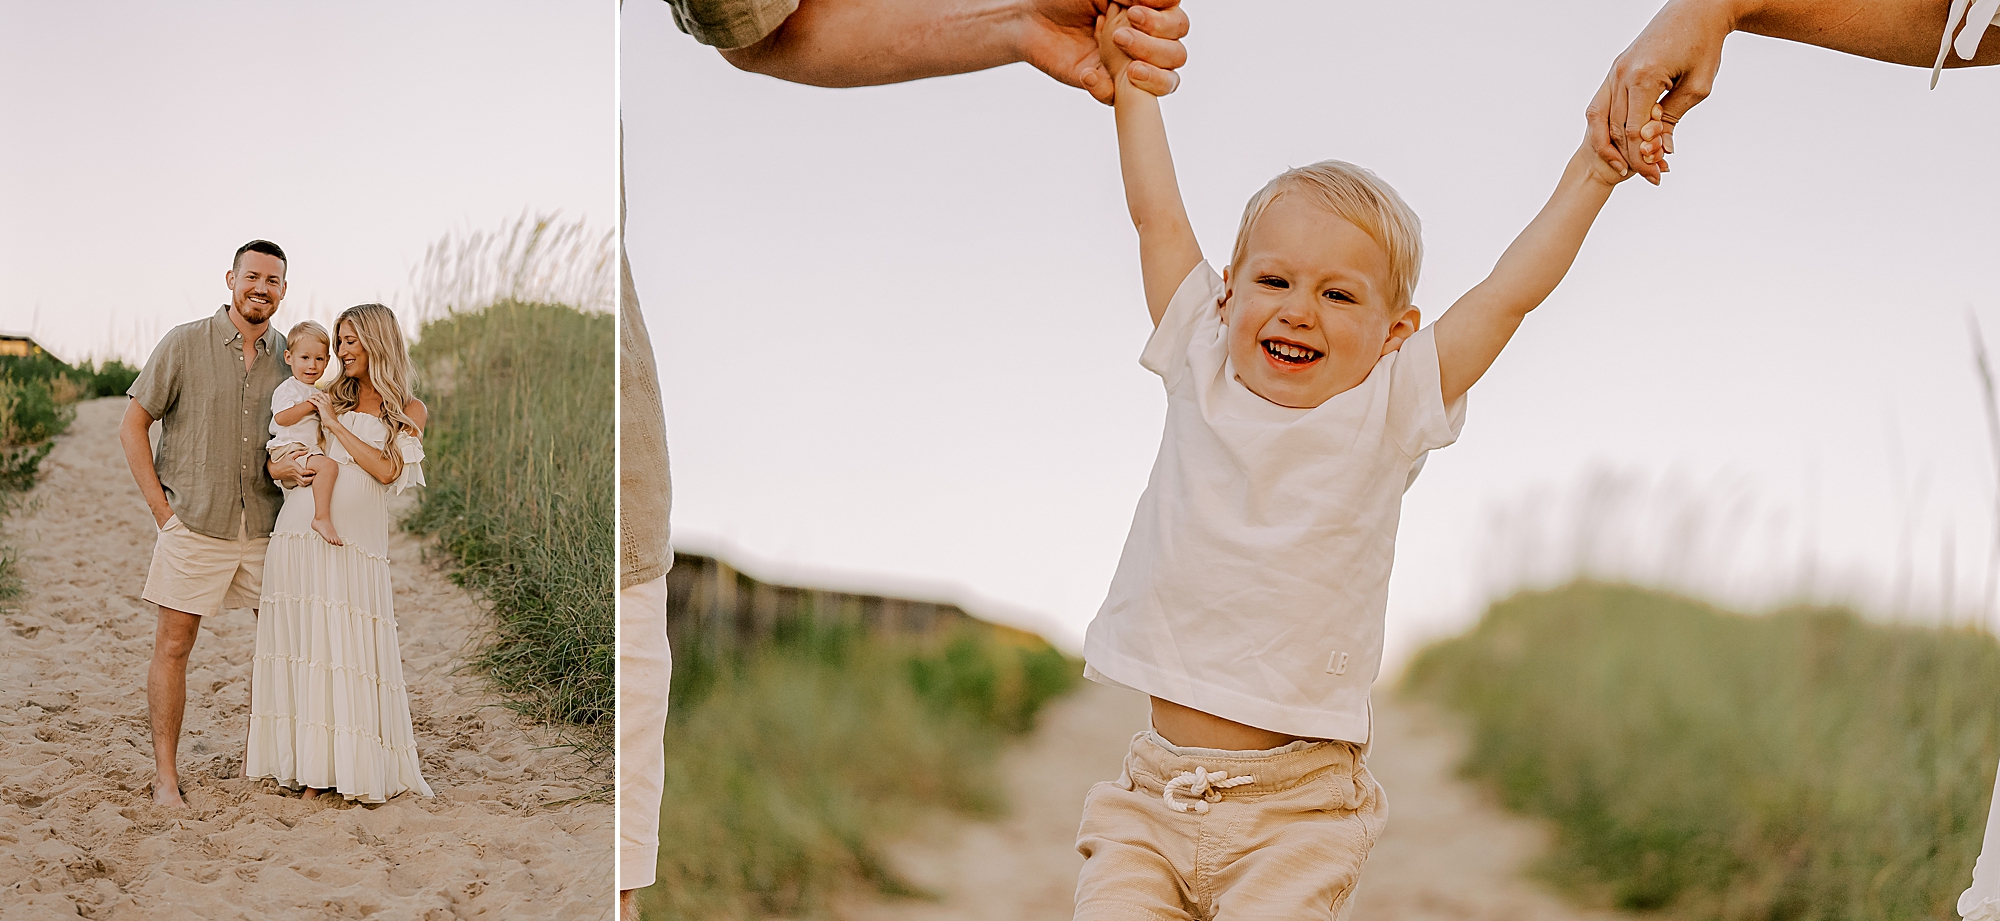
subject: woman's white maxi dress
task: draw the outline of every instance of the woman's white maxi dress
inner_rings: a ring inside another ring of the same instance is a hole
[[[268,549],[256,632],[247,768],[250,777],[272,777],[285,786],[333,789],[350,799],[379,803],[407,790],[433,795],[420,773],[398,643],[387,549],[389,527],[388,494],[423,484],[421,443],[406,433],[397,440],[405,465],[399,478],[386,487],[359,467],[336,439],[327,439],[326,452],[341,465],[332,496],[331,518],[345,546],[332,546],[310,529],[314,502],[310,488],[288,489]],[[340,418],[363,441],[379,447],[388,434],[381,419],[351,410]]]

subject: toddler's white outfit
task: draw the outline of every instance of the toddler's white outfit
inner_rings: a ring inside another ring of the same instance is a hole
[[[272,397],[272,412],[274,417],[270,427],[272,435],[266,446],[268,459],[275,462],[293,456],[307,456],[324,453],[321,447],[321,428],[317,412],[309,413],[298,422],[283,426],[275,420],[276,414],[304,402],[314,392],[314,388],[295,377],[289,376],[274,389]]]
[[[1453,443],[1464,421],[1464,400],[1444,406],[1433,329],[1423,328],[1378,361],[1363,383],[1309,410],[1278,406],[1249,391],[1230,369],[1219,304],[1224,280],[1204,261],[1184,280],[1142,354],[1141,365],[1162,377],[1169,398],[1162,443],[1105,601],[1086,632],[1086,677],[1143,692],[1243,724],[1299,737],[1345,740],[1365,746],[1370,737],[1369,689],[1379,670],[1388,585],[1402,497],[1427,451]]]
[[[1076,921],[1212,921],[1223,918],[1347,918],[1360,870],[1385,821],[1385,797],[1364,763],[1372,723],[1368,692],[1379,668],[1387,592],[1401,501],[1428,451],[1452,443],[1463,424],[1464,400],[1444,406],[1433,330],[1425,327],[1377,362],[1363,383],[1309,410],[1277,406],[1246,389],[1230,366],[1220,304],[1224,281],[1203,261],[1184,280],[1142,353],[1141,364],[1163,378],[1169,403],[1162,443],[1105,602],[1086,632],[1086,677],[1129,688],[1248,725],[1309,739],[1259,753],[1175,748],[1149,732],[1134,737],[1120,778],[1095,785],[1084,805],[1076,846],[1084,858],[1076,894]]]

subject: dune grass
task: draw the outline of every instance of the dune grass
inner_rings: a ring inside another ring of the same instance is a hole
[[[919,896],[884,863],[878,846],[921,810],[939,807],[988,816],[1002,808],[994,766],[1005,739],[1030,728],[1040,707],[1074,685],[1081,665],[1028,634],[972,623],[927,640],[870,637],[851,627],[820,626],[808,620],[787,625],[767,648],[723,659],[677,650],[672,707],[665,745],[668,757],[661,818],[658,881],[639,896],[647,919],[746,919],[823,917],[832,893],[859,885],[890,894]]]
[[[74,402],[85,398],[122,394],[136,378],[139,370],[119,361],[71,366],[44,353],[30,356],[0,356],[0,517],[7,515],[19,494],[31,488],[40,474],[40,465],[53,447],[53,439],[67,430],[75,415]],[[10,546],[0,542],[0,603],[19,595],[20,586],[16,554]]]
[[[614,391],[614,319],[605,313],[586,313],[561,305],[506,301],[475,312],[448,313],[424,323],[411,350],[420,395],[431,411],[425,438],[427,487],[404,527],[434,537],[457,564],[453,577],[493,602],[495,622],[475,665],[492,678],[518,712],[556,727],[594,765],[611,756],[615,661],[613,605]]]
[[[1686,598],[1616,585],[1579,583],[1551,591],[1519,595],[1494,605],[1471,633],[1424,649],[1405,673],[1406,690],[1438,699],[1470,717],[1475,739],[1465,771],[1496,786],[1509,807],[1554,819],[1560,843],[1541,868],[1551,879],[1592,901],[1679,918],[1739,921],[1949,919],[1979,850],[2000,743],[2000,643],[1976,630],[1871,623],[1840,609],[1795,609],[1758,617],[1738,616]]]

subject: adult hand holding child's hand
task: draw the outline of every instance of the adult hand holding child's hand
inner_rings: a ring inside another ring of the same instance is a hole
[[[330,396],[323,392],[315,391],[307,396],[306,400],[314,406],[323,422],[337,423],[338,419],[332,408]]]
[[[1113,102],[1118,69],[1110,66],[1115,53],[1120,68],[1130,64],[1129,78],[1135,86],[1157,97],[1171,94],[1180,83],[1176,69],[1184,65],[1188,56],[1180,40],[1189,33],[1189,19],[1177,0],[1133,0],[1129,6],[1104,0],[1038,0],[1036,7],[1038,26],[1024,43],[1027,61],[1063,83],[1082,87],[1104,104]]]
[[[1668,168],[1665,157],[1674,151],[1673,129],[1682,116],[1708,96],[1720,67],[1724,41],[1733,28],[1730,16],[1718,3],[1672,2],[1661,9],[1647,27],[1616,60],[1586,111],[1593,151],[1615,169],[1630,169],[1657,185]]]
[[[1614,186],[1634,176],[1644,174],[1628,169],[1620,170],[1619,166],[1602,158],[1595,122],[1586,133],[1578,159],[1586,164],[1593,179]],[[1649,120],[1642,125],[1642,136],[1649,140],[1664,137],[1671,126],[1663,120],[1664,114],[1661,106],[1653,105]],[[1659,158],[1657,164],[1661,171],[1665,171],[1666,165],[1663,158]]]

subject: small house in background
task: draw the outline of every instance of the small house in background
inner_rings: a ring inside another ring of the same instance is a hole
[[[48,352],[29,335],[0,332],[0,356],[13,357],[32,357],[45,354],[58,361],[62,359]]]

